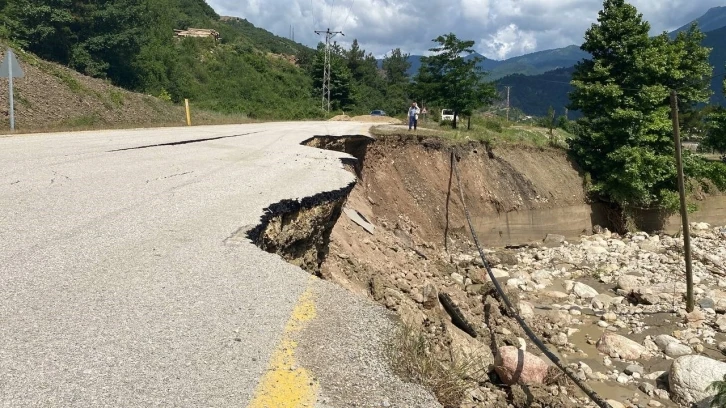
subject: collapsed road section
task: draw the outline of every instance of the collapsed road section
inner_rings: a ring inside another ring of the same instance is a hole
[[[305,144],[354,154],[357,160],[348,164],[359,180],[345,198],[337,197],[335,206],[342,205],[324,251],[322,263],[311,271],[363,297],[373,299],[399,315],[404,327],[391,345],[393,365],[400,374],[431,389],[445,407],[507,406],[589,406],[590,402],[565,375],[542,357],[500,300],[469,239],[456,184],[451,182],[450,150],[456,150],[463,182],[462,192],[479,224],[479,232],[488,237],[500,237],[500,246],[484,250],[498,279],[519,313],[575,375],[615,407],[625,405],[676,406],[696,397],[685,391],[682,377],[672,372],[687,369],[669,363],[669,351],[660,348],[658,335],[665,334],[694,353],[713,360],[720,353],[698,345],[726,341],[716,321],[716,312],[688,317],[677,303],[682,288],[673,285],[670,295],[663,280],[678,280],[678,237],[640,233],[617,235],[595,224],[602,221],[591,208],[587,228],[551,225],[547,232],[536,230],[537,238],[511,233],[522,225],[499,223],[497,233],[483,220],[528,213],[531,223],[562,216],[561,209],[590,207],[578,171],[568,160],[564,151],[548,148],[489,146],[477,143],[449,147],[439,141],[406,137],[392,137],[361,145],[360,139],[315,137]],[[696,252],[709,255],[700,258],[703,283],[720,279],[726,230],[699,224],[702,229]],[[705,302],[722,297],[706,284],[701,289]],[[642,274],[642,270],[667,270],[666,275]],[[651,291],[645,292],[628,282],[635,279]],[[642,351],[628,355],[629,348]]]

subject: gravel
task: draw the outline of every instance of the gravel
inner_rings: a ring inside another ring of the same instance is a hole
[[[297,353],[301,365],[309,369],[320,382],[321,388],[316,406],[320,408],[337,407],[440,407],[434,396],[421,386],[404,382],[394,374],[386,355],[386,344],[390,341],[398,320],[393,313],[371,301],[357,297],[348,291],[328,281],[316,280],[314,286],[315,302],[319,311],[317,317],[307,325],[300,334],[300,342]]]

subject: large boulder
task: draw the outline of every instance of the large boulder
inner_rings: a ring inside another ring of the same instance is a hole
[[[596,344],[597,350],[609,356],[618,356],[624,360],[635,360],[643,357],[647,357],[646,348],[642,345],[621,335],[609,332],[605,332],[597,342]]]
[[[721,381],[726,373],[726,363],[715,360],[704,356],[696,355],[688,355],[675,359],[668,372],[668,382],[672,398],[677,402],[684,405],[689,405],[694,404],[700,407],[705,408],[709,406],[711,400],[715,394],[715,391],[708,391],[707,388],[715,381]]]
[[[494,364],[495,370],[503,382],[509,385],[520,383],[523,384],[543,384],[549,365],[538,356],[512,346],[505,346],[499,348]]]
[[[598,295],[598,292],[593,288],[585,284],[580,282],[575,282],[573,289],[574,293],[579,297],[583,299],[591,299]]]

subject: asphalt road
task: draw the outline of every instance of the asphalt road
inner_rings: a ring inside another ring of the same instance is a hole
[[[256,226],[265,206],[286,198],[300,198],[343,187],[355,179],[342,167],[339,153],[299,146],[301,141],[318,134],[364,134],[368,126],[360,123],[305,122],[203,127],[81,132],[0,137],[0,406],[244,406],[250,402],[300,295],[310,286],[310,275],[247,242],[232,247],[223,242],[236,232]],[[365,302],[357,307],[362,321],[387,322],[384,310]],[[320,283],[314,290],[346,299],[347,293]],[[321,394],[329,393],[323,383]],[[211,139],[181,144],[176,142]]]

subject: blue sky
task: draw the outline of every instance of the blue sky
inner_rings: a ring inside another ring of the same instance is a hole
[[[598,12],[602,7],[602,0],[246,0],[206,0],[219,14],[245,18],[254,24],[286,38],[294,24],[296,41],[314,47],[320,39],[313,31],[328,28],[342,31],[347,35],[336,39],[347,46],[355,37],[364,49],[380,57],[395,47],[413,54],[422,54],[433,45],[431,40],[441,34],[453,32],[460,38],[476,41],[476,50],[490,59],[504,59],[536,51],[561,47],[581,43],[586,29],[596,21]],[[704,14],[711,7],[726,5],[724,0],[630,0],[652,25],[652,34],[673,30]]]

